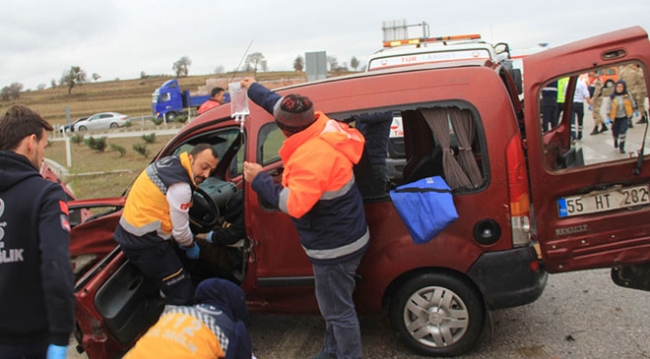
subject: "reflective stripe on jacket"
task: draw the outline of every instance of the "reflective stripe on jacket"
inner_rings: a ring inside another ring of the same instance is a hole
[[[167,306],[157,323],[147,331],[143,337],[139,339],[135,346],[123,357],[127,359],[152,358],[199,358],[212,359],[225,357],[229,342],[228,338],[212,314],[197,307]],[[223,316],[219,310],[219,315]]]
[[[271,176],[262,171],[252,183],[253,189],[270,203],[291,216],[300,236],[302,246],[312,262],[333,262],[359,252],[367,247],[369,238],[362,198],[354,180],[353,167],[361,158],[365,141],[360,133],[346,124],[331,120],[321,112],[316,112],[317,120],[308,128],[286,139],[279,152],[285,167],[281,185],[273,183]]]
[[[188,183],[194,186],[190,161],[188,153],[183,153],[178,156],[165,157],[148,166],[138,177],[134,183],[128,195],[120,221],[120,225],[128,232],[139,237],[151,232],[156,231],[161,238],[170,239],[172,235],[172,225],[169,204],[166,197],[167,190],[172,184],[181,182]]]

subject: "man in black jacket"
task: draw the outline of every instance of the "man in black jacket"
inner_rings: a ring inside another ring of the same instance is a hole
[[[49,358],[64,359],[74,324],[73,276],[69,252],[70,231],[66,196],[61,186],[42,177],[39,172],[47,143],[47,131],[52,131],[52,126],[29,108],[21,105],[13,105],[0,120],[0,291],[0,358]]]

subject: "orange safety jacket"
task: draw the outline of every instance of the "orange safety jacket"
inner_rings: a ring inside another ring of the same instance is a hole
[[[212,315],[196,307],[167,306],[157,323],[153,326],[140,338],[136,344],[123,358],[127,359],[154,358],[198,358],[211,359],[224,358],[228,348],[229,340],[226,334]]]
[[[286,140],[279,152],[285,167],[281,184],[275,184],[271,176],[262,171],[252,183],[252,188],[264,199],[292,217],[300,237],[302,246],[313,263],[336,262],[365,250],[369,242],[369,234],[361,195],[355,183],[353,167],[361,158],[365,141],[360,132],[343,123],[330,119],[321,112],[315,112],[316,121],[306,129],[293,135]]]
[[[623,104],[625,111],[627,117],[631,117],[634,113],[634,106],[633,101],[628,93],[626,93],[621,96],[616,96],[612,99],[611,103],[611,107],[609,115],[612,120],[616,118],[616,115],[619,104],[618,102],[618,98],[623,97]]]
[[[137,237],[141,237],[148,233],[155,232],[161,239],[172,239],[172,225],[169,204],[166,197],[167,190],[172,184],[180,182],[188,183],[191,187],[195,187],[192,174],[191,163],[188,153],[184,152],[177,156],[165,157],[150,165],[140,174],[134,183],[128,195],[120,221],[120,225],[128,232]]]

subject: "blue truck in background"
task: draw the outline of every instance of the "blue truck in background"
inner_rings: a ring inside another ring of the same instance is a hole
[[[155,118],[163,118],[168,122],[173,122],[178,115],[183,115],[187,114],[189,109],[198,109],[198,107],[210,98],[210,94],[194,96],[191,96],[189,90],[181,90],[179,85],[177,79],[172,79],[165,82],[152,93],[152,113]],[[230,102],[229,94],[226,92],[225,102]]]

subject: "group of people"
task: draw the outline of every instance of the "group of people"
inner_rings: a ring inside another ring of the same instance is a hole
[[[362,199],[354,180],[353,167],[361,159],[365,141],[363,135],[357,130],[315,111],[311,99],[294,93],[283,97],[259,84],[252,78],[246,78],[240,83],[248,92],[250,99],[273,115],[277,125],[286,137],[280,152],[284,167],[282,182],[277,185],[258,163],[244,162],[244,178],[263,199],[293,218],[302,244],[313,266],[318,304],[326,323],[324,349],[315,358],[362,358],[359,324],[352,297],[355,286],[355,272],[369,244],[369,230],[366,223]],[[198,259],[213,244],[222,246],[233,243],[245,235],[242,197],[228,219],[228,225],[212,230],[206,235],[193,235],[189,225],[189,210],[192,199],[192,189],[208,178],[220,159],[211,144],[197,144],[191,152],[163,158],[149,165],[134,182],[126,201],[121,219],[114,236],[125,255],[149,277],[156,280],[168,304],[159,321],[140,340],[126,357],[137,358],[154,349],[180,345],[175,341],[167,341],[158,334],[168,329],[170,322],[183,323],[180,328],[199,321],[204,335],[194,337],[194,349],[210,353],[207,357],[231,357],[228,352],[237,348],[234,358],[251,357],[250,340],[243,324],[236,330],[225,330],[220,319],[211,314],[208,305],[240,314],[230,316],[225,328],[235,328],[247,311],[242,289],[231,283],[227,285],[209,279],[200,283],[196,291],[179,255],[184,253],[189,260]],[[224,308],[224,301],[218,302],[219,293],[228,293],[230,309]],[[217,337],[220,345],[198,344],[199,338],[214,342]],[[186,346],[178,349],[178,353],[191,350]],[[174,352],[160,349],[161,354]],[[321,178],[316,184],[312,178]]]
[[[596,135],[603,132],[609,131],[608,125],[611,125],[612,134],[614,139],[614,147],[624,154],[627,129],[633,127],[633,116],[639,117],[637,124],[647,123],[647,117],[643,101],[647,96],[644,78],[638,65],[634,64],[628,64],[621,67],[619,78],[610,94],[606,93],[606,88],[596,71],[589,72],[588,81],[578,80],[572,97],[571,132],[571,140],[582,140],[584,112],[585,103],[592,112],[594,121],[594,127],[590,135]],[[542,89],[541,103],[542,125],[542,130],[546,132],[558,125],[559,117],[564,107],[564,102],[567,97],[566,88],[569,78],[565,77],[550,83]]]
[[[195,287],[183,263],[201,258],[201,247],[228,244],[246,235],[243,220],[243,198],[239,198],[237,214],[229,217],[229,224],[197,237],[190,228],[189,213],[194,189],[209,177],[218,165],[219,155],[209,143],[195,145],[191,152],[162,158],[151,164],[139,175],[129,191],[114,238],[127,258],[158,285],[167,304],[160,318],[127,354],[126,358],[164,357],[252,358],[252,346],[244,322],[248,311],[243,290],[236,284],[220,278],[205,279]],[[326,324],[323,348],[314,358],[362,358],[359,324],[352,296],[355,286],[355,272],[369,244],[369,234],[361,195],[355,183],[353,167],[361,158],[366,140],[360,132],[315,110],[310,99],[298,94],[280,95],[267,89],[250,77],[240,82],[252,100],[274,116],[277,125],[286,137],[280,152],[285,167],[281,183],[276,183],[257,163],[245,162],[243,175],[260,197],[292,217],[298,231],[301,243],[313,266],[316,297]],[[69,257],[70,228],[65,194],[60,185],[42,178],[39,173],[51,124],[25,106],[15,105],[0,120],[0,206],[0,286],[5,289],[0,300],[0,358],[65,358],[74,323],[73,275]],[[223,88],[212,94],[223,99]]]

